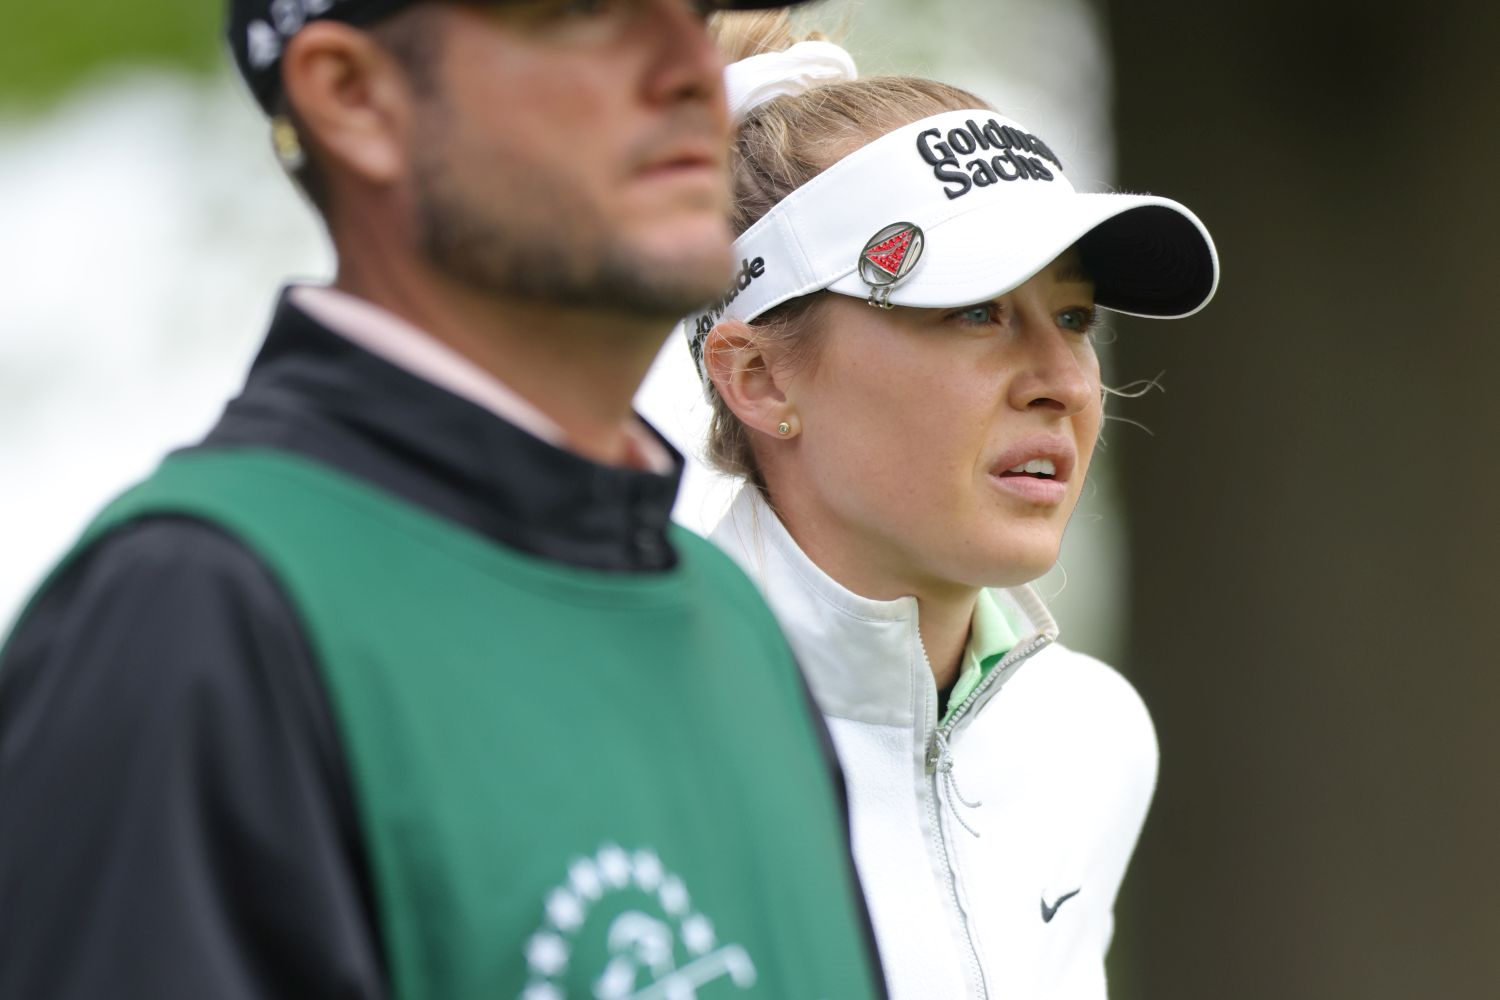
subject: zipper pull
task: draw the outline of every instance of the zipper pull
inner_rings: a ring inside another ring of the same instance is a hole
[[[941,750],[938,743],[937,735],[935,732],[929,739],[925,754],[925,770],[928,775],[934,774],[941,756]]]

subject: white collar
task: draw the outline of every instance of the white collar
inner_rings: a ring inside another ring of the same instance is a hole
[[[826,715],[879,725],[914,726],[919,699],[915,685],[932,685],[931,671],[919,637],[917,600],[910,596],[884,601],[860,597],[831,578],[805,555],[755,487],[744,486],[710,538],[742,567],[759,588],[786,633],[819,707]],[[1034,589],[1030,585],[991,592],[1018,637],[1017,647],[1057,637],[1057,625]],[[990,684],[982,699],[987,702],[1001,683]]]
[[[327,286],[298,285],[290,291],[291,301],[323,326],[383,360],[484,409],[556,448],[570,448],[563,428],[509,386],[423,330],[371,302]],[[672,473],[675,464],[670,454],[637,418],[626,428],[631,450],[627,465],[661,474]]]

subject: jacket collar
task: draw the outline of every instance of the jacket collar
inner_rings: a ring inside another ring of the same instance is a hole
[[[244,388],[200,447],[276,447],[304,455],[367,482],[508,547],[583,568],[625,572],[656,571],[672,568],[676,560],[669,538],[670,513],[681,475],[682,458],[661,438],[671,466],[662,473],[600,465],[553,444],[334,333],[284,295]]]
[[[910,596],[888,601],[866,599],[841,586],[810,560],[791,537],[756,488],[744,487],[710,538],[735,559],[759,587],[785,631],[821,710],[827,715],[876,725],[911,726],[924,722],[929,692],[935,709],[935,687],[920,639],[916,598]],[[1014,649],[1038,648],[1056,637],[1058,627],[1033,587],[1027,586],[989,592],[1017,639]],[[980,710],[1021,664],[1007,655],[998,668],[1004,674],[985,686],[966,716]]]

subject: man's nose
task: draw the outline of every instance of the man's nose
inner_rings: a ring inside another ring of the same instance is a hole
[[[641,30],[649,32],[653,46],[653,60],[647,82],[647,95],[654,100],[668,102],[689,99],[701,99],[713,102],[722,110],[724,62],[708,31],[707,23],[694,0],[642,0]]]

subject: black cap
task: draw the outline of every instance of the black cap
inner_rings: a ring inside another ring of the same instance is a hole
[[[310,21],[328,19],[356,25],[367,24],[420,0],[229,0],[227,29],[229,42],[235,62],[257,101],[268,114],[272,113],[280,88],[280,57],[287,40]],[[769,9],[796,5],[803,0],[719,0],[717,7],[727,10]]]

